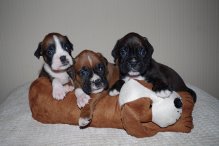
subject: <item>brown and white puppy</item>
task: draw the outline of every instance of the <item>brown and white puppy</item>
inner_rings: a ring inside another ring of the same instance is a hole
[[[110,95],[114,96],[118,94],[123,84],[130,79],[145,80],[153,84],[152,90],[156,92],[159,97],[168,97],[172,91],[188,91],[193,97],[196,102],[196,95],[194,91],[186,86],[183,80],[178,73],[169,67],[165,65],[159,63],[154,60],[152,56],[154,50],[152,46],[146,38],[136,33],[129,33],[118,40],[112,52],[112,56],[114,57],[115,64],[116,62],[119,67],[120,75],[120,79],[114,84],[110,90]]]
[[[39,77],[40,77],[44,76],[49,78],[52,83],[53,91],[52,89],[52,94],[54,98],[58,100],[62,100],[65,96],[67,92],[72,91],[73,91],[74,87],[72,80],[74,76],[74,73],[72,65],[74,64],[73,59],[71,53],[73,50],[73,45],[66,36],[64,36],[58,33],[50,33],[45,36],[45,37],[42,42],[40,42],[37,49],[34,54],[38,59],[42,56],[45,62],[39,75]],[[72,85],[66,84],[71,81]]]
[[[97,94],[102,92],[103,91],[108,89],[109,84],[107,78],[108,71],[107,66],[108,62],[106,58],[103,57],[100,53],[96,53],[92,51],[88,50],[83,50],[75,59],[75,64],[74,66],[76,74],[75,84],[76,84],[75,94],[77,98],[77,104],[79,108],[83,108],[81,111],[81,115],[79,121],[79,127],[83,127],[89,124],[91,120],[92,116],[92,111],[97,101],[93,101],[88,103],[91,94]],[[93,99],[91,100],[97,100],[95,99],[97,98]]]

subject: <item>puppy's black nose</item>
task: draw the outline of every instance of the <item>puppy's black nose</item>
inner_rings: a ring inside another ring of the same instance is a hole
[[[182,108],[182,102],[180,98],[176,98],[174,101],[174,104],[176,108]]]
[[[66,62],[67,61],[66,56],[61,56],[60,59],[62,63]]]
[[[101,79],[98,79],[94,81],[94,83],[96,87],[100,87],[102,84],[102,83]]]
[[[128,63],[129,63],[130,66],[135,66],[137,63],[136,57],[135,59],[134,57],[130,59]]]

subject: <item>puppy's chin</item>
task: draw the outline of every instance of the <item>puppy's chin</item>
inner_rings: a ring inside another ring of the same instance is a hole
[[[94,93],[94,94],[102,92],[104,89],[105,88],[102,88],[98,89],[92,89],[92,93]]]
[[[130,76],[139,76],[141,74],[139,72],[135,71],[129,71],[128,74]]]
[[[67,64],[63,64],[65,65],[61,64],[57,65],[54,64],[51,66],[52,70],[57,71],[62,71],[68,69],[72,64],[73,63],[69,63]]]

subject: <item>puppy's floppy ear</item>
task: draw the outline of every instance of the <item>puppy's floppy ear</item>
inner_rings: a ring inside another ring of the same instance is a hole
[[[43,43],[40,42],[37,49],[34,54],[39,60],[40,56],[42,56],[42,45],[41,44]]]
[[[108,61],[101,53],[97,53],[98,57],[99,56],[101,60],[101,62],[103,62],[106,67],[108,65]]]
[[[152,45],[151,45],[146,37],[144,37],[144,46],[149,49],[147,50],[149,51],[148,53],[151,57],[152,55],[154,50]]]
[[[74,50],[73,45],[69,40],[67,36],[65,36],[65,38],[67,42],[66,46],[67,45],[69,46],[67,46],[72,52]]]
[[[121,42],[122,41],[118,40],[115,45],[111,53],[112,57],[113,55],[114,61],[115,63],[117,59],[118,59],[119,55],[119,47]]]

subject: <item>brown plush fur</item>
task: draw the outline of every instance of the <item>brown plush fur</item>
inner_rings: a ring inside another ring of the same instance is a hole
[[[100,94],[92,98],[101,98],[96,106],[93,114],[93,118],[90,126],[94,127],[113,128],[125,129],[127,133],[133,136],[138,137],[145,137],[152,136],[159,132],[171,131],[176,132],[190,132],[193,127],[192,117],[192,113],[194,105],[192,97],[189,93],[185,92],[178,93],[182,96],[183,107],[183,111],[180,119],[173,125],[169,126],[165,128],[161,128],[155,124],[151,122],[152,118],[150,104],[151,106],[151,101],[149,98],[143,97],[139,99],[132,102],[126,103],[121,109],[118,103],[118,96],[113,97],[109,96],[107,92],[105,91]],[[29,94],[29,102],[32,115],[34,119],[43,123],[61,123],[77,125],[80,114],[80,109],[77,107],[76,100],[74,93],[68,93],[66,97],[62,101],[58,101],[52,98],[51,94],[52,90],[51,84],[47,78],[40,78],[35,80],[30,87]],[[118,79],[118,69],[113,64],[108,64],[109,74],[108,78],[110,78],[110,86]],[[147,83],[140,82],[150,89],[152,85]]]

